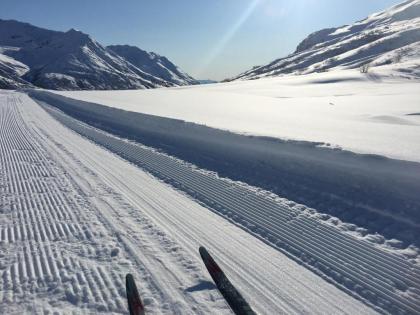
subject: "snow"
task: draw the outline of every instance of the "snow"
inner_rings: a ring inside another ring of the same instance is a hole
[[[19,76],[21,76],[25,74],[30,69],[26,65],[10,57],[3,54],[4,51],[11,50],[9,49],[5,49],[0,47],[0,64],[2,64],[10,68],[10,71],[13,72]]]
[[[182,192],[146,173],[141,169],[65,127],[24,94],[12,92],[0,92],[1,191],[0,234],[2,250],[0,256],[0,311],[8,314],[28,312],[87,313],[119,314],[126,313],[124,278],[126,271],[134,275],[148,312],[154,314],[229,314],[227,306],[219,294],[210,283],[210,278],[198,256],[198,245],[206,246],[234,283],[257,311],[262,314],[286,313],[291,314],[374,314],[375,311],[263,242],[199,204]]]
[[[272,244],[324,278],[358,298],[390,312],[399,312],[390,305],[412,312],[418,308],[417,284],[405,270],[418,268],[420,209],[420,164],[416,161],[393,159],[374,154],[378,141],[371,134],[388,143],[387,149],[395,155],[403,140],[416,150],[418,135],[418,83],[391,77],[385,70],[364,75],[356,71],[338,71],[329,73],[194,87],[140,91],[76,92],[61,92],[29,91],[29,95],[41,105],[55,118],[71,129],[149,172],[265,242]],[[324,131],[321,135],[334,135],[335,128],[346,127],[338,143],[325,143],[321,137],[309,142],[293,135],[293,141],[263,133],[272,126],[283,126],[291,121],[297,125],[294,130]],[[338,149],[347,139],[356,140],[370,149],[366,152],[359,153]],[[364,269],[370,275],[361,274],[354,270]],[[231,122],[218,127],[215,123]],[[389,137],[396,134],[397,141]],[[150,146],[145,148],[135,143]],[[330,129],[322,130],[326,124]]]
[[[359,153],[374,154],[411,161],[420,161],[420,121],[416,115],[409,115],[420,111],[418,81],[400,80],[381,75],[380,71],[364,75],[355,70],[342,70],[318,74],[272,78],[249,81],[180,88],[139,91],[89,91],[59,92],[59,94],[73,98],[114,107],[124,110],[183,120],[239,133],[287,139],[317,142]]]
[[[148,314],[230,314],[229,308],[214,285],[199,256],[198,246],[206,246],[230,279],[259,314],[420,314],[420,88],[420,0],[409,0],[350,25],[317,31],[304,40],[293,54],[265,66],[253,68],[230,83],[135,91],[85,91],[61,92],[27,89],[16,92],[0,91],[0,313],[86,313],[127,314],[124,283],[126,272],[134,275]],[[43,30],[17,21],[0,21],[12,27],[0,29],[0,86],[13,89],[27,85],[19,76],[31,74],[34,65],[48,57],[65,55],[65,59],[47,64],[36,84],[53,88],[113,88],[166,86],[165,81],[193,80],[162,56],[126,46],[103,47],[89,36],[73,29],[65,33]],[[369,62],[371,66],[366,74],[354,69]],[[42,48],[35,56],[32,49],[39,44]]]
[[[6,55],[7,52],[14,51],[18,51],[18,49],[14,47],[0,47],[0,88],[17,88],[23,86],[30,86],[23,80],[19,78],[29,71],[29,67],[22,63]]]

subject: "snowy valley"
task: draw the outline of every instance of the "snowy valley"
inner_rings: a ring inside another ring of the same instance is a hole
[[[300,44],[295,52],[268,65],[253,69],[223,83],[200,84],[164,57],[127,45],[102,46],[86,34],[73,30],[64,33],[40,29],[20,22],[0,20],[0,84],[4,89],[0,90],[0,314],[128,314],[124,276],[130,272],[136,280],[147,314],[233,314],[202,264],[198,248],[205,246],[257,314],[420,314],[420,0],[410,0],[351,25],[315,32]]]

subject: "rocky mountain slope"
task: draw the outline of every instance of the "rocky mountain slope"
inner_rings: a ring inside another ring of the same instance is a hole
[[[346,25],[341,27],[324,29],[311,34],[299,44],[295,52],[286,57],[275,60],[267,65],[255,67],[229,80],[240,79],[254,79],[285,74],[302,74],[316,72],[323,72],[333,68],[357,68],[365,66],[365,72],[370,67],[390,67],[402,76],[420,76],[420,0],[409,0],[378,13],[373,14],[366,18],[351,25]]]
[[[181,70],[165,57],[155,53],[145,51],[135,46],[123,45],[112,45],[106,47],[111,50],[128,61],[135,66],[143,71],[177,85],[185,85],[185,83],[192,84],[197,84],[196,80]]]
[[[51,31],[16,21],[8,21],[0,20],[0,88],[13,88],[31,85],[49,89],[63,90],[92,89],[135,89],[182,85],[194,83],[194,79],[185,74],[178,78],[174,72],[173,77],[163,76],[163,72],[154,71],[153,73],[143,70],[148,68],[130,62],[112,50],[102,45],[88,35],[73,29],[66,32]],[[164,57],[158,56],[161,58],[154,60],[149,60],[147,65],[149,69],[160,68],[160,61],[164,59],[176,69],[178,69]]]
[[[7,51],[7,48],[0,48],[0,88],[14,89],[22,87],[30,86],[31,85],[20,77],[29,71],[29,67],[22,63],[4,54],[5,51]]]

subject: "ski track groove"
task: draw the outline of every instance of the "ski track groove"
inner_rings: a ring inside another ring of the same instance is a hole
[[[0,243],[6,254],[7,259],[0,269],[0,312],[13,304],[18,304],[24,299],[24,310],[30,313],[44,311],[55,310],[54,306],[49,306],[40,302],[35,305],[27,295],[44,297],[50,289],[61,290],[60,286],[67,287],[72,283],[71,275],[75,275],[74,265],[68,264],[70,252],[65,245],[84,241],[86,246],[95,246],[94,242],[88,240],[82,232],[81,226],[90,229],[81,207],[71,197],[66,195],[69,185],[59,172],[51,172],[51,162],[41,149],[31,140],[32,136],[29,132],[29,128],[19,113],[19,97],[8,96],[6,101],[0,105],[0,147],[1,177],[0,190],[2,198],[0,200]],[[89,280],[88,287],[76,280],[72,284],[86,289],[89,293],[99,297],[97,309],[110,312],[125,313],[124,296],[114,288],[112,295],[104,284],[101,275],[97,275]],[[124,308],[109,307],[107,299],[111,296],[114,298],[118,306]],[[95,269],[90,266],[84,269],[89,274]],[[57,252],[57,246],[65,248]],[[84,305],[88,309],[95,305]],[[123,283],[119,282],[120,287],[124,288]]]
[[[108,224],[108,229],[105,224],[98,232],[98,222],[106,223],[104,218],[91,221],[92,216],[101,213],[91,202],[92,195],[86,195],[80,188],[76,187],[65,171],[50,154],[52,148],[46,147],[43,137],[27,123],[30,119],[23,119],[24,107],[17,93],[5,96],[0,92],[0,249],[7,254],[0,254],[0,313],[18,314],[27,312],[32,313],[90,313],[94,312],[126,314],[125,287],[124,276],[126,272],[142,273],[145,278],[151,279],[156,278],[151,267],[156,263],[150,260],[147,266],[143,265],[143,260],[139,257],[133,262],[126,259],[136,257],[135,249],[128,250],[129,245],[123,238],[113,235],[118,230]],[[198,303],[193,295],[185,296],[181,290],[171,291],[162,289],[165,279],[163,275],[162,278],[144,282],[142,287],[146,287],[145,297],[149,302],[145,309],[153,309],[152,313],[161,314],[209,314],[212,307],[204,303]],[[109,245],[104,246],[100,243],[105,238],[110,240],[119,251],[118,258],[111,258]],[[222,298],[218,297],[215,305],[223,314],[227,309]],[[47,295],[52,290],[59,300],[53,300]],[[176,281],[181,285],[181,280],[174,277]]]
[[[176,306],[176,302],[164,288],[158,288],[162,286],[162,282],[166,282],[170,280],[168,279],[173,276],[177,282],[181,285],[181,281],[175,277],[172,270],[167,270],[168,272],[165,279],[157,279],[155,275],[160,273],[158,272],[153,272],[153,270],[147,271],[143,268],[143,273],[148,273],[148,282],[151,283],[154,288],[149,288],[149,290],[153,291],[159,296],[158,300],[165,301],[166,308],[170,309],[172,304]],[[149,260],[145,257],[138,257],[135,250],[131,248],[134,247],[129,241],[124,239],[121,235],[124,234],[115,227],[112,223],[108,221],[103,223],[111,230],[113,230],[126,249],[131,254],[132,258],[136,260],[141,264],[141,261]],[[201,314],[208,308],[204,305],[199,308],[194,307],[194,313]],[[187,296],[183,296],[183,298],[190,302],[192,306],[197,303],[191,297]],[[183,314],[185,311],[178,310],[173,309],[172,312]],[[102,204],[101,210],[104,211],[104,205]],[[149,262],[149,268],[153,264]],[[116,200],[116,195],[112,197]],[[225,302],[221,299],[222,303]],[[178,298],[181,299],[181,296]],[[155,245],[158,246],[158,244]]]
[[[152,174],[166,181],[207,205],[214,211],[245,227],[274,245],[281,248],[299,259],[305,259],[306,263],[325,276],[331,278],[344,289],[381,308],[395,313],[410,314],[420,313],[420,302],[398,291],[420,290],[420,275],[419,268],[404,258],[376,247],[369,243],[340,232],[335,228],[317,221],[303,213],[254,193],[247,189],[194,170],[172,158],[131,142],[125,141],[82,123],[47,105],[42,105],[52,116],[71,129],[129,161],[144,168]]]
[[[303,309],[296,306],[300,302],[293,301],[294,305],[286,303],[288,307],[281,307],[282,313],[286,313],[290,314],[292,313],[299,314],[299,309]],[[177,221],[176,217],[169,216],[165,217],[159,216],[154,219],[161,221],[163,225],[166,219],[174,222],[176,226],[181,226],[183,222]],[[249,287],[252,287],[254,291],[258,291],[260,286],[260,281],[251,281],[249,278]],[[261,297],[268,300],[276,300],[276,295],[274,292],[270,293],[265,292],[265,296],[261,293]],[[198,229],[195,233],[188,233],[186,228],[185,233],[187,234],[189,239],[193,239],[195,234],[196,235],[201,233]],[[153,207],[158,207],[159,205],[152,199],[144,200]],[[128,187],[133,186],[129,184],[131,182],[129,178],[127,178],[128,183]],[[192,252],[196,251],[196,248],[191,248]],[[225,260],[225,264],[229,266],[229,262]],[[256,280],[258,280],[251,275],[248,276]],[[291,293],[294,292],[292,288]],[[134,182],[131,183],[134,185]],[[182,205],[179,206],[182,208]],[[174,230],[174,234],[176,233]],[[235,270],[231,270],[232,272]],[[283,305],[279,305],[280,307]],[[295,293],[298,294],[298,292]]]
[[[300,301],[295,301],[288,303],[282,301],[277,303],[277,309],[283,314],[300,314],[302,308],[298,307]],[[267,302],[275,301],[277,297],[276,297],[275,293],[267,292],[267,290],[260,291],[265,293],[260,295],[261,300],[265,299]],[[143,202],[151,206],[152,208],[161,207],[156,201],[152,199],[148,199],[147,196],[144,196]],[[257,281],[249,281],[248,287],[253,288],[253,291],[258,291],[258,287],[261,286],[260,281],[258,281],[257,277],[252,277]],[[195,246],[189,249],[191,253],[196,253],[197,249]],[[165,221],[160,219],[159,217],[154,218],[159,221],[164,225]],[[176,222],[176,218],[171,217],[168,219],[172,222]],[[189,234],[189,239],[194,239],[193,234]],[[131,185],[127,185],[126,189],[129,190]],[[201,231],[197,231],[195,235],[199,235]],[[130,183],[130,178],[126,178],[127,182]],[[181,205],[178,207],[182,209],[183,205]],[[183,222],[178,222],[179,226]],[[299,291],[294,294],[299,295]],[[162,218],[166,218],[163,214]],[[132,182],[134,187],[135,182]],[[286,306],[282,307],[284,303]],[[87,155],[86,158],[90,158]],[[188,262],[186,265],[188,266]]]

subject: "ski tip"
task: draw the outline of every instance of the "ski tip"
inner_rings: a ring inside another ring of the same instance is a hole
[[[232,310],[236,315],[256,315],[248,303],[243,297],[240,293],[233,285],[223,271],[212,257],[204,247],[200,245],[199,252],[204,263],[204,264],[208,271],[216,286]]]
[[[201,257],[203,261],[208,261],[209,259],[212,260],[211,256],[205,247],[201,246],[199,248],[199,252]]]
[[[127,275],[126,273],[126,283],[133,282],[134,282],[134,278],[132,274],[128,273]]]
[[[205,248],[206,247],[201,246],[199,248],[199,252],[202,257],[204,253],[204,255],[209,253],[207,251]]]
[[[126,273],[126,290],[128,305],[130,315],[144,315],[144,306],[141,299],[132,274],[128,273],[127,275]]]
[[[213,277],[220,273],[223,273],[221,269],[209,253],[209,252],[202,246],[199,247],[199,252],[202,259],[206,267],[210,273],[212,277]]]

